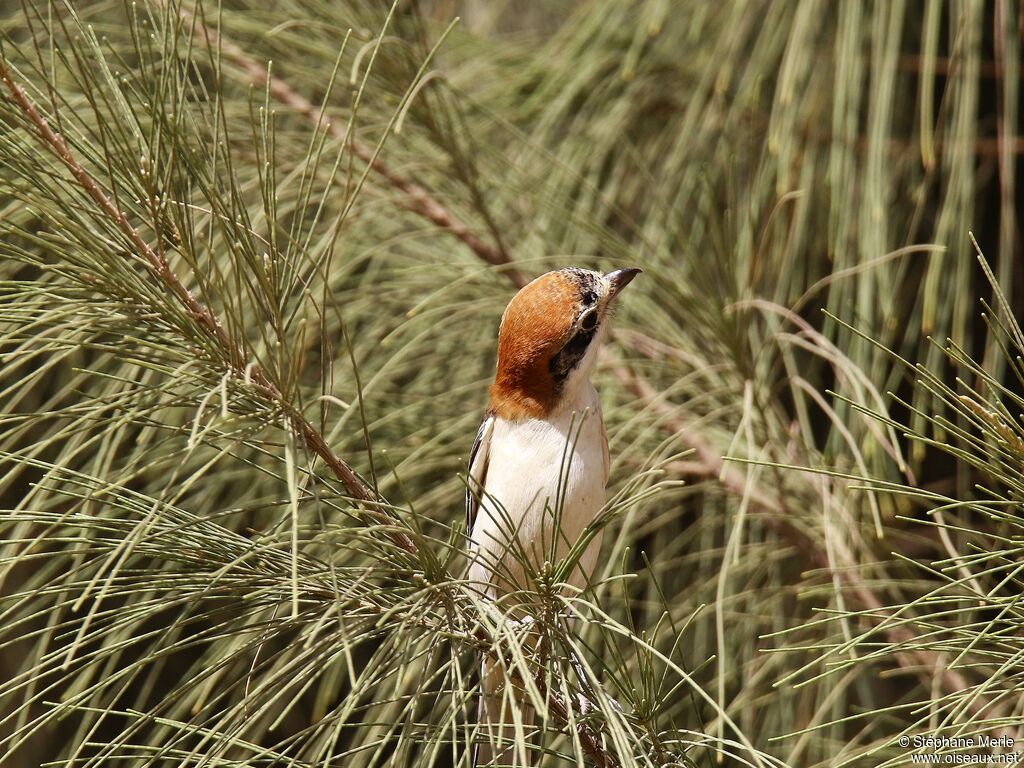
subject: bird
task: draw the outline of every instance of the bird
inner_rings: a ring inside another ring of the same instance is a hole
[[[604,273],[573,267],[545,273],[521,288],[508,304],[499,323],[496,375],[489,389],[489,402],[469,455],[466,498],[466,528],[469,540],[469,583],[486,598],[498,602],[502,596],[536,587],[537,573],[565,558],[604,506],[609,467],[608,443],[598,394],[590,379],[601,345],[607,335],[613,303],[621,292],[642,270],[630,267]],[[510,745],[516,732],[507,697],[501,696],[505,681],[500,663],[485,655],[482,661],[478,724],[491,734],[485,743],[474,744],[473,767],[517,759]],[[601,544],[600,532],[589,541],[565,582],[582,590],[592,577]],[[521,726],[532,725],[532,709],[521,705],[517,714]]]

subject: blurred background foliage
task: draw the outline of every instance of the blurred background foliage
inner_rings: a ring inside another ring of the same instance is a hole
[[[593,679],[624,705],[598,707],[607,753],[628,764],[844,766],[906,765],[902,734],[1007,736],[1024,750],[1021,473],[1024,451],[1020,309],[1021,10],[1016,2],[787,2],[627,0],[372,2],[2,2],[3,65],[150,249],[221,322],[233,349],[140,256],[136,241],[56,157],[8,86],[0,100],[0,501],[3,505],[0,730],[7,765],[450,765],[461,761],[474,684],[472,653],[428,620],[444,612],[424,584],[456,583],[464,464],[485,403],[499,315],[518,284],[549,268],[641,266],[598,372],[613,461],[604,579],[587,599],[578,633]],[[427,555],[409,558],[310,452],[303,421],[389,501]],[[594,758],[553,724],[545,766]]]

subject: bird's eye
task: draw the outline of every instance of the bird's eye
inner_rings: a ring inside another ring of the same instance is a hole
[[[588,306],[594,304],[597,300],[597,294],[593,291],[586,291],[583,295],[582,300],[584,304]]]
[[[591,312],[584,316],[580,324],[581,329],[585,331],[593,331],[597,324],[597,312]]]

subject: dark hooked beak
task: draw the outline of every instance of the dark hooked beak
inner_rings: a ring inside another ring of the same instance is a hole
[[[623,268],[609,272],[603,276],[610,283],[609,301],[615,298],[620,291],[639,274],[642,270],[635,268]]]

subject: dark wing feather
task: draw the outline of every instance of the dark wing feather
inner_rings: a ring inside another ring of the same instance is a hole
[[[485,483],[488,464],[490,443],[494,422],[494,414],[486,413],[478,431],[471,450],[468,465],[467,489],[465,498],[466,520],[466,530],[467,538],[472,532],[478,511],[480,495]]]

